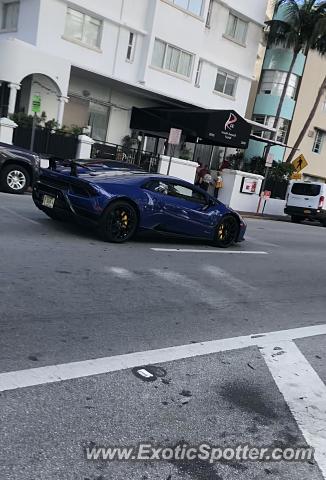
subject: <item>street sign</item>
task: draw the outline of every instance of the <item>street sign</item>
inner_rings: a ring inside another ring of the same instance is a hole
[[[32,100],[32,112],[35,113],[40,113],[41,109],[41,96],[39,95],[33,95]]]
[[[300,173],[294,173],[291,177],[292,180],[301,180],[302,178],[302,174]]]
[[[308,167],[308,163],[303,154],[300,155],[300,156],[295,159],[292,163],[292,164],[294,167],[296,172],[298,173],[302,171],[307,165]]]
[[[273,154],[269,154],[267,157],[265,165],[265,167],[272,167],[274,159],[274,155]]]
[[[171,128],[168,142],[171,145],[179,145],[181,139],[182,131],[183,130],[179,129]]]

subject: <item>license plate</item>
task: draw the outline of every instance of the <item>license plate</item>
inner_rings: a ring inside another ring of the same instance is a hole
[[[50,195],[45,195],[43,196],[42,205],[48,208],[53,208],[54,206],[55,201],[55,197],[49,196]]]
[[[310,214],[311,212],[311,210],[307,209],[305,209],[304,212],[306,214]]]

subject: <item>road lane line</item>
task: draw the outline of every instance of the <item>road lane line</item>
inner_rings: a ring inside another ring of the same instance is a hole
[[[111,273],[118,277],[122,279],[130,279],[130,280],[134,278],[134,274],[128,270],[124,268],[118,267],[105,267],[105,271],[108,273]]]
[[[210,265],[203,266],[203,270],[207,273],[212,276],[220,282],[227,286],[245,294],[247,291],[255,292],[259,289],[233,276],[226,271],[216,266]]]
[[[268,252],[262,251],[249,251],[231,250],[213,249],[215,250],[205,249],[192,249],[172,248],[151,248],[152,251],[161,252],[167,252],[188,253],[205,253],[226,254],[239,254],[260,255],[268,255]]]
[[[293,341],[292,341],[265,346],[261,352],[270,371],[274,379],[301,431],[309,446],[315,448],[315,460],[326,479],[326,387],[308,361]],[[275,350],[275,347],[281,348],[281,350]]]
[[[1,206],[0,208],[4,211],[16,217],[24,220],[37,225],[41,225],[41,223],[39,222],[24,216],[6,207]]]
[[[288,330],[222,339],[199,343],[133,353],[82,361],[2,373],[0,375],[0,392],[74,379],[81,378],[123,370],[145,365],[164,363],[189,358],[222,352],[236,350],[248,347],[273,345],[273,347],[279,343],[301,338],[305,338],[315,336],[326,335],[326,324],[309,327],[304,327]]]

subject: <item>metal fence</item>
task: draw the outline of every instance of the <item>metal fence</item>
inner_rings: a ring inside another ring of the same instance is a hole
[[[40,127],[37,127],[35,133],[35,139],[33,149],[33,151],[39,154],[51,155],[59,157],[64,159],[75,158],[78,144],[78,138],[76,135],[56,133],[49,129]],[[32,127],[25,127],[19,126],[14,130],[13,141],[14,145],[29,149],[31,140],[32,131]]]
[[[265,191],[271,191],[271,198],[284,200],[286,198],[287,190],[289,182],[286,180],[276,180],[272,178],[268,178],[265,185]]]
[[[93,144],[91,158],[97,158],[115,160],[125,162],[134,165],[138,166],[149,172],[154,173],[158,172],[159,160],[160,156],[151,152],[129,148],[124,147],[120,145],[108,143],[98,143]]]

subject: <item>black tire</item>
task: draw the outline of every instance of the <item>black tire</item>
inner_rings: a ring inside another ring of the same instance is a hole
[[[302,223],[300,222],[304,219],[301,217],[296,215],[292,215],[291,218],[291,222],[294,223]]]
[[[131,239],[137,231],[138,225],[138,215],[136,209],[133,205],[126,201],[121,200],[109,205],[103,215],[100,226],[100,232],[104,240],[114,243],[122,243]]]
[[[23,167],[15,164],[5,166],[1,171],[0,176],[0,185],[2,190],[8,193],[18,194],[22,194],[26,192],[29,187],[31,183],[30,175],[27,170]]]
[[[239,224],[236,218],[232,215],[227,215],[223,217],[220,223],[216,228],[214,241],[214,245],[221,248],[227,248],[233,245],[237,240],[239,233]]]

